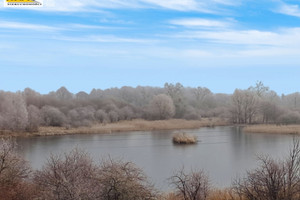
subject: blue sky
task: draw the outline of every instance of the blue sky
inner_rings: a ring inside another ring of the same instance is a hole
[[[232,93],[235,88],[247,88],[259,80],[280,94],[299,91],[300,59],[300,0],[263,0],[259,1],[249,0],[129,0],[44,0],[44,7],[27,9],[2,7],[4,0],[0,0],[0,71],[1,75],[0,84],[0,89],[12,91],[22,90],[29,87],[42,93],[47,93],[65,85],[71,92],[85,91],[90,92],[94,87],[103,89],[113,87],[146,85],[153,86],[162,86],[166,82],[176,83],[180,82],[185,86],[197,86],[208,87],[214,92]]]

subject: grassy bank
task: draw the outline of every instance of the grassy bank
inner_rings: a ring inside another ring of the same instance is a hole
[[[266,133],[283,134],[300,134],[300,125],[250,125],[252,126],[248,126],[244,127],[243,131],[251,133]]]
[[[187,129],[195,129],[203,127],[208,127],[228,125],[226,121],[216,118],[209,119],[205,118],[200,120],[190,120],[176,119],[164,120],[150,121],[142,120],[122,121],[115,123],[99,124],[95,124],[89,127],[68,128],[62,127],[40,127],[38,132],[33,133],[25,132],[20,132],[20,133],[8,131],[0,131],[0,136],[4,137],[7,136],[41,136],[54,135],[77,134],[83,134],[106,133],[118,132],[137,131],[141,131],[164,130]]]

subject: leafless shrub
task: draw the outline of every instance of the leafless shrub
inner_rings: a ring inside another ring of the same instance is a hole
[[[115,161],[111,159],[107,159],[102,162],[100,169],[99,177],[98,177],[101,184],[101,195],[103,199],[111,200],[109,199],[118,200],[147,200],[156,199],[157,193],[152,184],[149,183],[144,173],[131,162]]]
[[[15,152],[15,148],[16,144],[13,141],[1,139],[0,142],[0,199],[10,200],[11,199],[30,199],[30,185],[26,183],[27,179],[30,174],[30,168],[25,160]]]
[[[259,159],[260,165],[257,169],[248,172],[246,178],[236,180],[233,187],[235,191],[240,197],[241,199],[252,200],[293,200],[299,199],[300,195],[300,148],[299,141],[294,140],[293,147],[288,158],[283,161],[277,161],[267,156],[260,156]]]
[[[39,190],[39,199],[56,200],[75,200],[84,199],[88,200],[101,199],[99,195],[99,182],[95,179],[97,171],[97,167],[93,163],[91,159],[88,154],[78,149],[75,149],[70,152],[63,155],[52,155],[42,170],[35,172],[34,177],[34,181],[37,185]]]
[[[177,196],[185,200],[206,200],[208,197],[210,186],[208,177],[203,170],[195,171],[191,170],[190,173],[186,173],[182,167],[182,169],[174,173],[174,174],[170,179],[171,183],[175,188]]]

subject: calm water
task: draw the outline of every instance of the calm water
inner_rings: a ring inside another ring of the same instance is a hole
[[[70,150],[75,147],[79,147],[89,152],[95,161],[100,161],[101,157],[110,155],[113,158],[122,159],[128,161],[132,161],[145,171],[158,188],[168,189],[168,182],[166,179],[171,176],[175,169],[180,169],[183,165],[187,169],[196,169],[201,168],[208,172],[213,184],[220,187],[230,186],[232,180],[239,175],[244,175],[246,171],[257,166],[256,156],[260,154],[269,154],[275,157],[281,157],[287,155],[292,142],[293,137],[289,135],[255,134],[243,133],[239,127],[218,127],[214,128],[203,128],[196,130],[186,130],[185,132],[197,135],[201,142],[195,145],[183,146],[173,145],[172,140],[172,135],[178,131],[131,132],[125,133],[82,135],[51,136],[45,137],[38,137],[18,139],[19,150],[31,164],[33,168],[37,169],[41,168],[51,153],[58,153]]]

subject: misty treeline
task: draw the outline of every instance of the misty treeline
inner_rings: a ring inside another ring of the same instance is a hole
[[[63,87],[54,92],[47,94],[41,94],[29,88],[14,93],[10,92],[0,91],[0,127],[2,130],[23,131],[37,131],[39,126],[59,126],[70,127],[89,126],[95,123],[106,123],[132,119],[159,120],[172,118],[191,119],[199,119],[202,117],[218,117],[226,119],[233,123],[238,123],[243,124],[250,123],[279,123],[288,124],[300,122],[300,92],[280,96],[275,92],[271,90],[261,82],[257,82],[256,85],[252,86],[245,90],[237,89],[231,94],[212,93],[208,88],[202,87],[193,88],[189,87],[184,87],[179,83],[174,84],[166,83],[163,88],[155,87],[145,87],[139,86],[135,88],[131,87],[113,88],[104,90],[98,89],[93,89],[89,94],[83,91],[73,94]]]
[[[89,154],[84,151],[77,148],[63,154],[52,154],[41,169],[33,170],[25,159],[16,152],[16,143],[11,140],[1,140],[0,142],[0,200],[110,200],[298,200],[300,196],[300,148],[299,141],[295,140],[289,154],[282,160],[274,159],[266,155],[258,156],[259,166],[247,172],[245,176],[240,178],[236,178],[229,188],[219,190],[213,187],[208,175],[205,171],[192,169],[188,170],[182,168],[173,172],[173,174],[167,181],[172,188],[172,192],[166,193],[155,188],[143,171],[133,163],[120,160],[115,160],[110,157],[105,158],[96,163]]]

